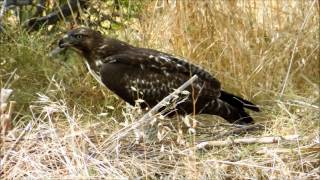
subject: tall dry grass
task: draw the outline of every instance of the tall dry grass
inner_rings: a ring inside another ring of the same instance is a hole
[[[203,140],[208,140],[213,134],[231,130],[217,117],[195,117],[200,121],[206,121],[211,127],[198,127],[197,132],[209,134],[209,138],[202,135],[190,135],[175,128],[170,121],[159,118],[156,125],[157,140],[152,143],[134,144],[134,132],[127,133],[121,140],[118,136],[122,127],[130,128],[137,119],[137,110],[131,108],[123,110],[122,116],[106,116],[105,109],[100,112],[94,112],[80,105],[68,103],[69,92],[65,84],[52,78],[46,92],[40,92],[38,99],[29,107],[31,113],[27,117],[29,124],[25,125],[19,120],[14,130],[1,139],[1,178],[6,179],[30,178],[35,179],[87,179],[91,178],[122,179],[132,178],[197,179],[319,179],[320,140],[319,135],[319,5],[318,1],[203,1],[182,0],[178,1],[158,1],[146,2],[141,18],[131,23],[126,29],[117,33],[120,38],[142,47],[150,47],[181,56],[205,68],[221,80],[224,89],[231,91],[255,102],[261,107],[262,112],[253,115],[257,123],[262,124],[265,128],[259,131],[227,136],[219,140],[223,140],[244,137],[300,135],[299,141],[270,144],[237,145],[216,147],[202,151],[193,150],[194,145]],[[93,80],[85,76],[87,81]],[[180,144],[176,143],[179,138]]]
[[[128,29],[127,38],[140,45],[158,49],[185,57],[190,61],[207,69],[221,81],[223,88],[236,93],[259,104],[264,112],[255,115],[257,120],[274,126],[273,133],[296,133],[300,128],[303,132],[307,131],[314,132],[318,125],[319,95],[320,72],[319,67],[319,1],[196,1],[176,1],[176,3],[169,3],[165,1],[156,1],[145,8],[148,11],[134,30]]]

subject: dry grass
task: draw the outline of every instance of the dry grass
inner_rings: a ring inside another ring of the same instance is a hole
[[[237,144],[197,151],[193,148],[198,142],[212,139],[213,135],[229,131],[234,128],[223,123],[222,119],[210,116],[195,117],[200,123],[195,136],[177,128],[177,125],[163,118],[157,118],[154,129],[148,125],[142,126],[156,132],[156,140],[135,145],[134,132],[126,132],[121,140],[117,135],[122,127],[130,128],[137,119],[138,114],[136,109],[124,109],[122,115],[106,116],[104,112],[113,112],[102,108],[99,112],[84,109],[83,105],[74,103],[70,104],[68,98],[70,92],[64,87],[63,83],[52,80],[46,91],[50,96],[42,92],[29,108],[30,114],[23,117],[28,119],[29,124],[25,125],[23,120],[17,119],[16,127],[1,139],[1,179],[39,178],[76,179],[102,178],[113,179],[141,178],[198,179],[320,179],[319,96],[319,1],[193,1],[185,0],[172,4],[165,1],[156,1],[146,4],[144,13],[139,21],[133,22],[123,31],[118,32],[119,37],[134,44],[145,47],[151,47],[185,57],[191,61],[204,67],[221,80],[224,89],[234,92],[260,105],[262,112],[253,114],[257,123],[262,124],[264,128],[253,132],[223,136],[220,140],[250,137],[300,135],[301,139],[293,142],[280,141],[274,144]],[[87,81],[92,80],[86,77]]]

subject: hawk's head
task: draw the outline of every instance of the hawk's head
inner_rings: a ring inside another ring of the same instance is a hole
[[[86,28],[78,28],[70,31],[65,35],[63,37],[59,42],[59,47],[62,48],[69,48],[69,47],[80,51],[84,53],[92,51],[96,46],[98,46],[101,41],[103,41],[103,37],[100,32],[96,31]]]

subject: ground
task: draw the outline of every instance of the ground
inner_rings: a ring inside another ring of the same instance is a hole
[[[224,89],[253,101],[261,107],[261,112],[252,114],[259,128],[239,133],[230,133],[235,127],[229,125],[223,120],[214,116],[189,116],[191,126],[194,118],[199,121],[195,134],[191,132],[184,118],[170,120],[157,116],[153,126],[140,122],[139,117],[146,112],[126,107],[125,103],[104,87],[97,83],[87,70],[80,56],[69,51],[56,57],[48,57],[62,33],[27,33],[18,28],[13,27],[6,35],[1,37],[0,78],[0,87],[13,89],[13,93],[9,100],[16,102],[12,118],[15,127],[1,138],[1,178],[7,179],[28,178],[106,178],[113,179],[134,178],[217,179],[235,178],[240,179],[319,179],[320,140],[319,135],[319,1],[199,1],[195,2],[186,0],[173,3],[162,1],[145,3],[139,17],[130,20],[125,27],[115,32],[106,30],[102,32],[141,47],[149,47],[184,57],[190,61],[205,68],[221,81]],[[151,130],[155,136],[152,141],[135,142],[135,129]],[[294,139],[266,142],[260,142],[262,137],[289,137]],[[203,149],[197,146],[201,142],[214,144]],[[257,138],[251,143],[246,142],[250,138]],[[239,139],[245,142],[238,143]]]

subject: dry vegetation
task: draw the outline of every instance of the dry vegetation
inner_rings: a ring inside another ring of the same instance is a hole
[[[139,178],[192,179],[320,179],[319,96],[319,0],[303,1],[235,1],[206,1],[180,0],[175,4],[164,1],[157,1],[146,3],[139,20],[134,20],[115,35],[122,39],[138,46],[154,48],[185,57],[194,63],[206,68],[222,82],[224,88],[253,101],[261,107],[263,112],[252,114],[257,123],[264,127],[257,130],[233,134],[229,132],[236,127],[228,125],[221,119],[211,116],[203,116],[189,117],[200,121],[195,134],[189,133],[187,126],[179,120],[153,119],[154,125],[140,124],[149,134],[141,144],[135,144],[134,130],[130,131],[139,119],[139,110],[132,108],[124,108],[124,104],[107,90],[94,82],[80,61],[70,61],[74,64],[61,67],[49,59],[46,55],[50,48],[44,44],[56,37],[40,37],[40,33],[15,40],[13,45],[1,45],[1,53],[6,51],[0,60],[5,69],[0,68],[1,82],[0,87],[14,88],[12,100],[16,100],[19,107],[19,100],[23,93],[37,97],[22,107],[17,109],[14,128],[6,134],[1,136],[1,179],[39,178],[74,179],[102,178],[113,179]],[[252,143],[229,143],[240,139],[285,136],[289,135],[300,136],[290,141],[281,140],[268,144],[257,140]],[[201,149],[197,144],[211,140],[220,140],[228,143],[217,146],[211,142],[212,146]],[[41,59],[33,65],[18,66],[13,63],[27,61],[34,62],[36,58]],[[31,67],[40,69],[29,75]],[[26,90],[33,84],[36,88],[31,91]],[[18,46],[18,52],[11,54],[14,48]],[[46,82],[39,84],[39,78]],[[72,54],[75,59],[79,59],[76,55]],[[33,45],[27,47],[28,42]],[[18,69],[13,71],[15,65]]]

